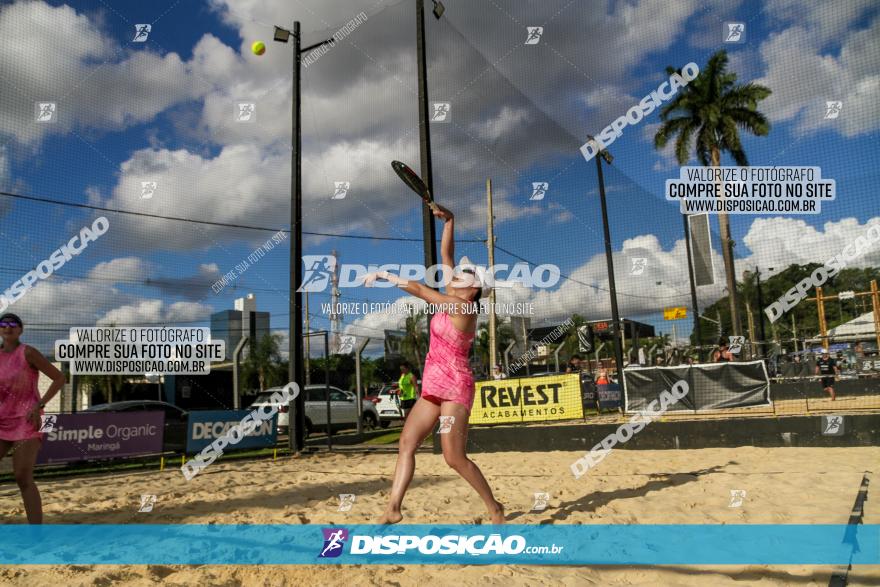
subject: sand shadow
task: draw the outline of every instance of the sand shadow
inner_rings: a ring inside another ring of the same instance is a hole
[[[596,491],[574,500],[563,502],[546,518],[537,522],[539,524],[551,524],[566,520],[573,512],[586,512],[595,511],[601,507],[617,500],[643,497],[651,492],[687,484],[696,481],[701,476],[719,472],[735,462],[731,461],[724,465],[719,465],[691,472],[680,473],[662,474],[663,478],[650,480],[640,487],[629,489],[620,489],[612,491]],[[535,513],[530,511],[508,512],[505,517],[507,521],[512,521],[525,515]]]

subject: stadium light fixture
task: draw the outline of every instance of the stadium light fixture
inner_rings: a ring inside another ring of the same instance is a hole
[[[289,30],[276,26],[274,28],[274,41],[283,43],[287,43],[291,34]]]
[[[433,4],[434,6],[432,12],[436,19],[440,20],[445,11],[445,7],[442,3],[436,0],[433,0]]]

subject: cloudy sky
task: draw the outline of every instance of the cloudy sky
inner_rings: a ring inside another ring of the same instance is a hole
[[[302,21],[305,45],[327,39],[362,11],[366,20],[303,71],[303,177],[305,254],[337,253],[342,264],[418,263],[422,260],[420,207],[389,168],[397,158],[419,168],[414,1],[252,0],[98,2],[17,1],[0,5],[0,192],[0,222],[0,292],[99,216],[108,217],[110,231],[11,307],[29,326],[29,342],[44,349],[71,326],[110,324],[203,326],[212,312],[232,307],[233,299],[254,292],[259,309],[272,312],[272,329],[287,335],[288,245],[277,246],[218,293],[210,286],[290,221],[291,46],[272,42],[273,26]],[[716,50],[728,49],[731,70],[774,91],[760,106],[773,125],[769,137],[743,137],[751,165],[812,165],[837,182],[837,201],[826,203],[818,216],[732,216],[738,274],[756,265],[771,273],[791,264],[826,260],[879,220],[877,153],[880,100],[880,15],[876,2],[716,1],[677,0],[497,2],[448,0],[442,20],[426,19],[430,100],[450,103],[449,120],[431,124],[436,199],[456,212],[460,255],[486,263],[486,178],[493,179],[497,263],[556,263],[565,277],[552,289],[502,291],[501,300],[534,302],[533,324],[556,324],[575,311],[595,320],[610,316],[595,163],[584,161],[578,147],[661,84],[666,66],[703,65]],[[605,175],[621,314],[670,331],[662,319],[662,307],[690,304],[681,220],[676,205],[663,199],[664,180],[679,175],[672,153],[652,147],[659,120],[656,112],[623,132],[610,148],[615,158]],[[345,316],[345,330],[377,341],[401,316]],[[343,289],[341,302],[390,301],[399,297],[393,289]],[[700,287],[700,303],[705,306],[724,294],[716,224],[712,219],[717,285]],[[311,328],[327,328],[327,292],[310,295]],[[724,44],[725,22],[746,23],[745,43]],[[37,102],[57,103],[53,123],[35,121]],[[254,103],[254,121],[237,121],[236,102]],[[530,200],[533,182],[550,183],[544,200]],[[828,100],[844,103],[838,119],[824,118]],[[148,23],[152,27],[145,42],[134,42],[135,25]],[[336,181],[350,183],[345,199],[332,199]],[[527,27],[544,27],[538,43],[527,44]],[[632,258],[648,259],[642,275],[631,274]],[[880,251],[862,258],[861,265],[880,265]],[[156,182],[152,198],[142,198],[142,182]],[[249,51],[257,39],[268,45],[262,57]]]

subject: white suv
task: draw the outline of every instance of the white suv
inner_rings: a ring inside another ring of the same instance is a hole
[[[354,393],[345,391],[333,386],[329,386],[330,398],[330,417],[332,430],[348,429],[357,427],[357,407]],[[314,431],[322,432],[326,429],[327,415],[326,386],[318,384],[305,386],[305,413],[306,417],[305,430],[306,436]],[[378,427],[379,417],[375,405],[371,401],[363,400],[363,426],[366,431]],[[280,391],[284,388],[279,387],[266,390],[257,397],[250,409],[269,405],[269,399],[273,393]],[[289,428],[289,413],[286,406],[278,412],[278,424],[279,432],[287,432]]]

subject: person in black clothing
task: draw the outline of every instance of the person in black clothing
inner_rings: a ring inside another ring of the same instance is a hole
[[[566,369],[566,373],[579,373],[582,369],[581,363],[582,359],[579,355],[575,354],[570,359],[568,365]]]
[[[822,353],[821,358],[816,361],[816,374],[821,376],[821,383],[824,391],[830,395],[832,402],[837,398],[833,387],[835,380],[835,375],[839,375],[839,370],[836,359],[831,358],[828,351],[824,350]]]

